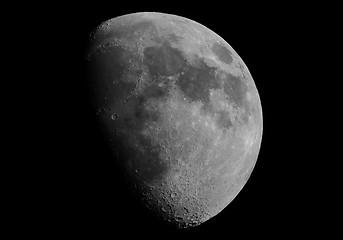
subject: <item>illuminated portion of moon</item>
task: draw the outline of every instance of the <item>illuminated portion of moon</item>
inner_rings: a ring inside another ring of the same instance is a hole
[[[257,159],[262,137],[262,111],[259,96],[252,77],[242,60],[229,44],[216,34],[202,25],[191,20],[178,16],[159,13],[135,13],[112,19],[103,23],[92,33],[88,55],[90,77],[95,106],[100,120],[106,127],[114,159],[141,200],[159,217],[179,227],[189,227],[198,225],[219,213],[231,202],[244,185],[254,166]]]

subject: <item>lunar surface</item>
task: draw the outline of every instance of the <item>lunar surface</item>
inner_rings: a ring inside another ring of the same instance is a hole
[[[228,43],[215,33],[197,22],[178,16],[159,13],[136,13],[115,18],[102,23],[90,36],[90,43],[87,53],[88,73],[94,105],[99,121],[106,130],[105,138],[113,154],[113,159],[140,200],[158,217],[180,228],[187,228],[201,224],[219,213],[235,198],[246,182],[256,162],[262,138],[262,111],[259,96],[254,82],[247,68],[240,57]]]

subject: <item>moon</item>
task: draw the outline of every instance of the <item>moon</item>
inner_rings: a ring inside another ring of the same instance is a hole
[[[256,163],[262,139],[262,109],[257,88],[247,67],[232,47],[223,39],[205,26],[186,18],[174,15],[150,12],[143,12],[126,15],[111,19],[103,23],[90,35],[89,46],[87,53],[89,83],[95,113],[105,130],[104,137],[121,174],[141,202],[146,206],[158,217],[179,228],[187,228],[196,226],[217,215],[237,196],[249,177]]]

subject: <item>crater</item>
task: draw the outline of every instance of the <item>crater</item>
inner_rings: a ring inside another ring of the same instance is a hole
[[[229,64],[231,64],[233,60],[231,51],[224,46],[220,44],[216,43],[214,43],[212,47],[212,50],[214,54],[218,57],[218,59],[224,63]]]

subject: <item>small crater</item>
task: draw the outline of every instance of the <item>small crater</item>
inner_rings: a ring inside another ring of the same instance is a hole
[[[111,115],[111,119],[113,120],[117,120],[119,116],[119,115],[115,113]]]
[[[172,128],[170,132],[170,137],[173,139],[177,138],[178,134],[178,131],[174,128]]]

